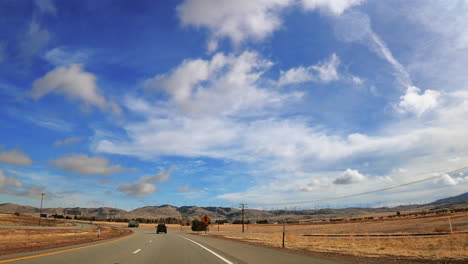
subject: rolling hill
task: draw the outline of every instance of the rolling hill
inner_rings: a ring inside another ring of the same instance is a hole
[[[241,218],[241,210],[236,208],[222,207],[209,207],[187,206],[178,207],[170,205],[163,205],[159,206],[147,206],[128,211],[116,208],[105,207],[93,208],[44,208],[42,212],[49,215],[56,214],[64,214],[65,210],[71,209],[80,211],[83,216],[102,218],[164,218],[171,217],[178,218],[182,217],[195,218],[199,218],[206,214],[213,219],[223,219],[232,220]],[[468,206],[468,192],[457,196],[442,199],[426,204],[393,207],[367,208],[322,209],[314,210],[267,210],[245,209],[245,219],[278,219],[282,218],[295,219],[314,219],[350,216],[400,211],[418,209],[426,209],[435,208]],[[9,203],[0,204],[0,213],[13,213],[18,212],[24,214],[39,214],[39,208]]]

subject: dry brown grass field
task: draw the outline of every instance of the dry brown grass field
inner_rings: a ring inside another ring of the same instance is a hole
[[[287,233],[304,235],[315,234],[368,234],[415,233],[449,232],[449,223],[448,216],[443,216],[436,216],[420,218],[405,218],[393,220],[380,220],[365,222],[342,223],[330,224],[287,224]],[[265,233],[278,232],[282,230],[282,224],[250,224],[245,226],[245,233]],[[451,214],[450,218],[453,230],[456,231],[468,230],[468,213]],[[220,231],[231,232],[241,232],[241,225],[230,225],[220,225]],[[218,226],[212,224],[209,229],[216,231]]]
[[[12,214],[0,214],[0,225],[13,226],[38,226],[39,224],[39,218],[34,216],[28,215],[19,215],[19,216]],[[63,221],[65,220],[60,220],[43,218],[41,221],[41,226],[55,227],[66,226],[73,226],[73,224]]]
[[[2,255],[40,250],[84,243],[108,239],[125,235],[131,233],[130,230],[108,226],[100,226],[101,234],[99,238],[97,236],[97,227],[92,229],[27,229],[0,229],[0,255]]]
[[[285,244],[286,248],[294,250],[303,250],[315,252],[334,253],[365,257],[403,257],[416,259],[448,261],[453,260],[468,260],[468,234],[463,232],[468,231],[468,214],[464,213],[450,216],[454,234],[448,235],[418,237],[414,236],[394,237],[374,237],[366,235],[417,234],[426,233],[449,232],[448,216],[438,216],[422,218],[406,219],[387,221],[378,221],[358,223],[323,224],[296,224],[286,225],[286,231]],[[273,247],[281,247],[282,239],[282,225],[245,225],[245,233],[241,233],[241,225],[221,225],[218,233],[216,224],[211,226],[208,235],[236,240]],[[308,237],[303,235],[314,235],[332,234],[349,235],[344,237]],[[199,235],[205,235],[201,231]]]

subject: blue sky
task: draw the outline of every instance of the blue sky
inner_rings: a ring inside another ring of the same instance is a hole
[[[354,198],[300,204],[305,207],[368,205],[424,202],[468,191],[468,173],[444,174],[468,165],[468,34],[468,1],[275,0],[237,1],[199,0],[165,1],[97,1],[9,0],[0,2],[0,201],[38,206],[39,193],[46,193],[46,206],[109,206],[127,209],[156,204],[237,206],[240,201],[259,208],[285,207],[283,203],[326,199],[384,188],[439,175],[436,179],[403,188]]]

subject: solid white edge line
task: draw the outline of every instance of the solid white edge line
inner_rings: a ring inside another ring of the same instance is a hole
[[[188,240],[197,245],[201,247],[211,253],[225,262],[229,264],[234,264],[234,263],[230,261],[213,251],[209,249],[201,244],[190,239],[186,237],[178,235],[181,237]]]
[[[141,250],[142,249],[137,249],[137,250],[132,253],[135,254],[136,254],[140,252]]]

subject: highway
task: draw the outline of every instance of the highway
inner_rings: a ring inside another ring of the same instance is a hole
[[[211,263],[217,264],[248,263],[283,263],[293,264],[306,263],[327,264],[344,263],[297,254],[282,250],[261,247],[223,239],[198,236],[179,231],[168,230],[168,234],[156,234],[154,229],[138,228],[130,237],[111,242],[97,243],[26,253],[0,256],[0,263],[43,264],[60,264],[64,263],[71,264],[93,263],[106,264],[127,264],[173,263],[182,264]],[[76,250],[66,251],[74,248],[81,248]],[[65,251],[58,253],[53,252]],[[28,259],[20,259],[29,257]]]

